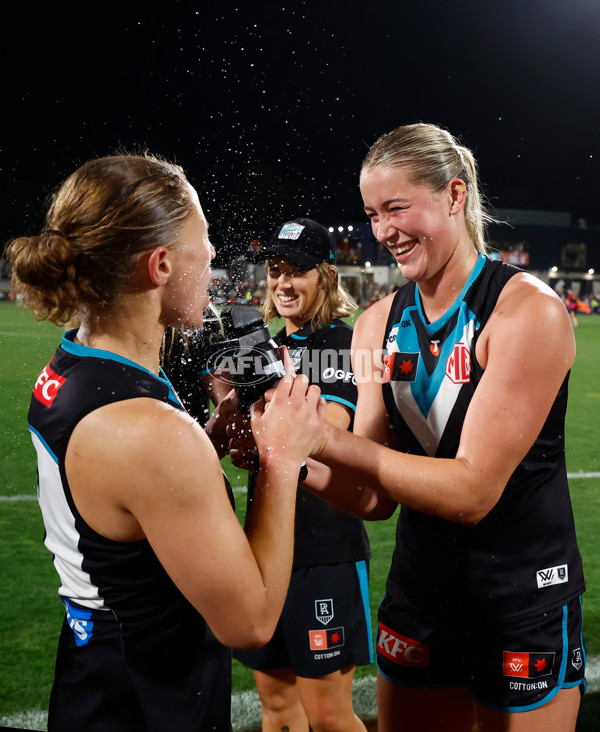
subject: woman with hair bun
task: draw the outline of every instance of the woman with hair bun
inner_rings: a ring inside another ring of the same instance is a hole
[[[55,355],[35,383],[28,420],[38,457],[39,499],[46,531],[45,544],[53,554],[66,614],[60,637],[48,721],[49,731],[112,731],[230,730],[231,647],[249,649],[261,646],[271,637],[283,606],[291,569],[296,477],[323,420],[325,404],[303,375],[296,377],[286,356],[287,370],[266,410],[263,401],[253,404],[252,417],[260,459],[254,512],[244,534],[233,510],[233,496],[221,470],[217,452],[199,424],[188,414],[158,364],[165,328],[197,329],[201,326],[214,252],[199,199],[180,167],[149,155],[115,155],[89,161],[73,173],[54,194],[41,235],[15,239],[8,247],[14,287],[35,314],[58,325],[75,318],[80,327],[66,332]],[[236,404],[228,396],[217,411],[215,430],[226,431],[223,418]]]
[[[306,485],[339,507],[370,521],[390,517],[400,503],[395,549],[379,616],[377,640],[379,732],[470,732],[476,722],[482,732],[538,730],[561,732],[574,730],[585,679],[581,600],[585,585],[576,538],[565,465],[564,436],[568,377],[575,355],[573,331],[564,305],[550,288],[526,272],[486,257],[485,223],[474,156],[447,131],[434,125],[420,123],[399,127],[376,141],[363,162],[359,186],[374,235],[395,259],[408,283],[364,312],[355,325],[352,345],[358,397],[353,434],[327,424],[312,454]]]

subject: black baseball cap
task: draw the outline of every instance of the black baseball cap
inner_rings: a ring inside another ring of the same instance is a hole
[[[278,227],[267,244],[261,248],[258,257],[262,260],[274,257],[282,258],[304,271],[313,269],[323,262],[333,263],[335,259],[335,240],[329,231],[323,226],[314,220],[306,218],[298,218],[286,222]]]

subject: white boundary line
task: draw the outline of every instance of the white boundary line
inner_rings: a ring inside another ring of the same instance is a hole
[[[32,502],[37,501],[37,495],[27,494],[26,495],[0,496],[0,502]],[[247,493],[247,487],[233,487],[232,490],[234,494],[243,494]]]
[[[26,494],[28,495],[0,496],[0,502],[6,502],[37,501],[37,495]],[[600,478],[600,472],[577,472],[573,473],[568,473],[567,476],[568,480],[579,479],[596,479]],[[247,492],[247,488],[243,486],[232,488],[234,494],[244,494]]]
[[[261,722],[261,706],[256,692],[252,690],[232,694],[232,718],[233,732],[242,732],[251,728],[259,729]],[[353,680],[353,700],[356,713],[363,719],[367,720],[376,718],[377,713],[375,688],[376,680],[374,675]],[[30,730],[47,731],[47,713],[43,711],[30,711],[19,714],[0,717],[0,726]],[[587,658],[586,675],[589,693],[596,693],[600,691],[600,656]],[[0,496],[0,502],[37,501],[37,495],[18,495],[16,496]],[[591,473],[572,473],[567,475],[569,479],[580,478],[591,479],[600,478],[600,471]],[[246,487],[233,488],[234,493],[246,493]]]
[[[242,732],[250,729],[259,729],[261,722],[261,708],[257,693],[253,690],[249,690],[232,694],[232,722],[233,732]],[[377,717],[376,693],[376,679],[374,675],[353,680],[353,702],[356,713],[362,720],[371,720]],[[47,731],[47,713],[43,711],[31,711],[10,716],[0,717],[0,725],[30,730]],[[600,689],[600,656],[587,658],[586,678],[588,685],[588,693],[598,693]]]

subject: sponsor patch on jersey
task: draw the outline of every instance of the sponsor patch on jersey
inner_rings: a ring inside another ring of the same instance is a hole
[[[327,367],[320,376],[322,380],[327,383],[334,383],[337,381],[341,381],[344,383],[351,383],[356,385],[356,381],[352,371],[345,371],[341,369],[335,369],[331,367]]]
[[[468,383],[471,372],[471,357],[469,347],[464,343],[456,343],[450,355],[447,357],[445,373],[453,383],[458,384]]]
[[[77,646],[86,646],[91,638],[93,633],[93,627],[94,623],[91,619],[92,615],[91,611],[76,607],[71,604],[68,599],[63,597],[61,598],[66,610],[66,619],[75,636],[75,641]]]
[[[401,666],[416,668],[427,668],[430,664],[430,645],[422,643],[418,641],[402,635],[380,622],[378,627],[377,648],[380,653],[391,661]]]
[[[568,582],[568,565],[562,565],[554,567],[536,571],[537,583],[538,588],[542,588],[554,585],[562,584]]]
[[[384,358],[385,369],[383,378],[384,382],[391,381],[402,381],[413,382],[416,378],[420,357],[420,353],[393,352]]]
[[[51,406],[60,389],[67,379],[55,373],[48,364],[38,377],[34,387],[33,394],[38,401],[47,407]]]
[[[555,657],[555,652],[536,653],[523,652],[503,651],[503,676],[527,678],[531,679],[552,674]]]
[[[283,226],[278,235],[278,239],[295,240],[299,238],[302,231],[305,227],[302,225],[295,223],[291,223]]]
[[[344,627],[337,628],[318,630],[309,630],[309,635],[310,651],[319,651],[326,650],[345,645]]]
[[[325,599],[323,600],[315,600],[315,613],[316,619],[324,625],[328,624],[334,617],[333,599]]]

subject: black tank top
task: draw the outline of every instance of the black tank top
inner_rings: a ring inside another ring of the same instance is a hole
[[[475,526],[467,527],[403,507],[398,520],[397,539],[384,604],[410,596],[419,604],[443,606],[453,598],[463,597],[464,611],[501,619],[524,616],[559,606],[585,590],[581,559],[577,546],[566,473],[564,449],[564,427],[567,399],[567,374],[538,438],[513,474],[495,508]],[[453,306],[436,322],[430,324],[425,320],[415,282],[407,283],[395,296],[388,320],[384,342],[387,382],[383,386],[384,401],[403,450],[415,454],[451,458],[456,455],[463,422],[471,399],[484,371],[475,357],[476,341],[490,316],[506,282],[520,270],[481,256]]]
[[[219,643],[202,617],[183,596],[162,567],[147,540],[128,542],[113,541],[95,532],[83,519],[74,505],[65,471],[65,456],[69,439],[76,425],[87,414],[104,405],[123,400],[142,397],[157,399],[179,409],[183,408],[167,379],[155,375],[136,364],[107,351],[89,348],[73,342],[75,330],[63,335],[63,342],[36,382],[29,412],[29,425],[38,456],[38,494],[46,531],[45,544],[52,553],[61,584],[59,594],[68,601],[91,612],[86,634],[81,633],[76,645],[86,645],[93,632],[93,617],[99,613],[114,620],[120,634],[124,665],[140,672],[148,685],[147,698],[151,698],[156,688],[164,690],[163,705],[180,704],[183,698],[195,699],[195,720],[202,728],[202,720],[216,724],[216,729],[229,729],[231,651]],[[176,695],[166,693],[173,679],[181,677],[181,689]],[[193,680],[197,688],[186,690],[185,685]],[[227,482],[226,486],[233,508],[233,495]]]

